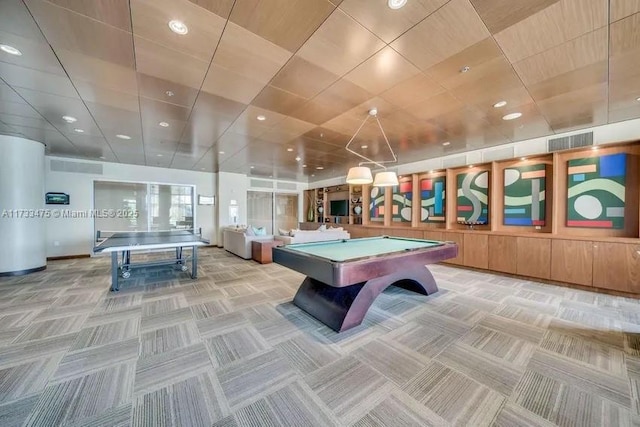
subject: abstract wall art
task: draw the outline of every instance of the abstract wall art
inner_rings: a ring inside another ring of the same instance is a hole
[[[461,222],[480,223],[488,223],[488,197],[489,175],[489,171],[480,171],[476,172],[462,173],[457,175],[457,221]]]
[[[420,187],[421,207],[421,222],[428,223],[445,223],[445,199],[446,175],[426,178],[421,179],[419,183]]]
[[[546,196],[546,165],[543,163],[529,165],[509,167],[504,170],[504,225],[513,226],[545,226]]]
[[[568,161],[567,227],[574,227],[620,229],[624,228],[625,194],[625,183],[627,155],[623,153],[571,160]]]
[[[385,192],[383,187],[372,187],[370,193],[370,202],[369,207],[370,217],[370,221],[375,222],[384,222],[384,217],[385,211],[384,207]]]
[[[392,222],[411,222],[412,218],[412,213],[413,183],[411,178],[400,179],[399,185],[392,188]]]

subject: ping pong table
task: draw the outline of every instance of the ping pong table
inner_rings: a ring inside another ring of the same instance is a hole
[[[196,234],[194,230],[171,230],[173,231],[127,232],[115,232],[101,241],[103,235],[110,232],[96,232],[96,240],[100,242],[93,248],[93,253],[111,253],[111,291],[119,291],[119,277],[126,279],[130,277],[133,268],[147,267],[163,265],[172,265],[183,271],[188,272],[187,262],[191,262],[191,278],[197,279],[197,247],[209,244],[208,240],[202,238],[201,233]],[[168,249],[175,248],[175,257],[170,259],[156,260],[147,262],[131,263],[131,252]],[[187,256],[182,252],[185,247],[191,247],[191,257]],[[121,253],[121,262],[118,258]]]

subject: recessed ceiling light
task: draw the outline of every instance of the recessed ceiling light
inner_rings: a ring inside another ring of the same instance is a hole
[[[475,167],[472,165],[467,166],[470,168],[471,168]]]
[[[388,7],[395,10],[398,9],[399,9],[406,5],[407,1],[408,0],[388,0]]]
[[[503,100],[496,102],[493,106],[494,108],[498,108],[503,107],[507,105],[507,102]]]
[[[520,160],[524,161],[528,159],[526,157],[522,157],[521,156]]]
[[[174,96],[174,92],[169,90],[168,90],[164,92],[166,93],[165,94],[170,97]]]
[[[320,133],[320,138],[323,138],[324,134],[322,133]]]
[[[321,166],[316,167],[317,170],[321,170],[325,169]]]
[[[223,151],[219,151],[220,156],[221,155],[224,155],[226,153]]]
[[[367,149],[368,147],[368,145],[362,145],[361,148],[363,149]]]
[[[205,170],[205,168],[200,168],[201,171]]]
[[[311,174],[311,177],[314,177],[315,175],[316,174]]]
[[[75,128],[74,131],[78,133],[84,133],[84,130],[79,128]]]
[[[502,117],[502,119],[507,121],[509,120],[513,120],[521,117],[522,115],[523,114],[519,112],[515,112],[506,115]]]
[[[640,102],[640,97],[639,97],[635,99],[637,100],[636,101]]]
[[[257,118],[257,120],[262,121],[266,120],[266,117],[263,115],[259,115],[255,118]]]
[[[157,154],[157,157],[163,157],[163,154]]]
[[[254,166],[250,166],[250,169],[254,169],[255,167]]]
[[[599,147],[598,146],[594,146],[593,145],[592,150],[598,150]]]
[[[469,71],[470,71],[470,67],[468,66],[464,66],[464,67],[460,69],[461,74],[462,73],[465,73]]]
[[[298,155],[295,159],[296,161],[300,161],[301,159]]]
[[[447,146],[451,144],[450,143],[449,141],[446,141],[442,143],[443,146]]]
[[[73,123],[77,121],[77,118],[76,118],[72,116],[64,115],[66,116],[62,116],[62,119],[68,123]]]
[[[170,20],[168,24],[169,28],[175,33],[181,35],[186,35],[188,32],[188,28],[182,21],[176,20]]]
[[[270,175],[269,174],[269,178],[272,178],[274,176]]]
[[[104,160],[105,159],[107,158],[104,156],[100,156],[99,158]]]
[[[289,152],[293,152],[293,148],[287,148],[288,153]]]
[[[165,127],[169,127],[169,123],[168,122],[164,122],[165,121],[157,123],[160,125],[158,126]]]
[[[122,134],[117,134],[116,137],[120,139],[126,140],[130,140],[132,138],[128,135]]]
[[[303,164],[302,167],[305,168],[308,166],[305,164]]]
[[[15,47],[3,44],[0,44],[0,50],[1,50],[9,54],[17,56],[22,56],[22,55],[21,51],[16,48]]]

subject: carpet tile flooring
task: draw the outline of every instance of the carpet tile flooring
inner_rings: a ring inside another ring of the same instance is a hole
[[[640,426],[640,300],[606,295],[442,265],[430,266],[440,290],[429,297],[394,288],[387,289],[375,302],[361,325],[339,335],[295,306],[291,301],[304,276],[278,265],[242,260],[218,248],[200,249],[199,279],[195,281],[177,272],[163,275],[155,268],[122,283],[120,292],[110,293],[110,258],[104,257],[50,262],[45,271],[19,277],[0,278],[0,426],[225,426],[498,426]]]

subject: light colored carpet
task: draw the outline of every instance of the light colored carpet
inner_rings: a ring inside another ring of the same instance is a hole
[[[640,425],[640,301],[438,265],[430,266],[441,291],[428,297],[397,289],[388,289],[375,302],[362,325],[339,335],[290,303],[304,276],[278,265],[242,260],[218,248],[202,248],[197,282],[178,274],[162,279],[155,270],[131,280],[117,293],[109,293],[109,258],[97,258],[51,262],[46,271],[22,277],[0,279],[0,426],[280,426],[424,426],[429,425],[528,426],[615,426]]]

